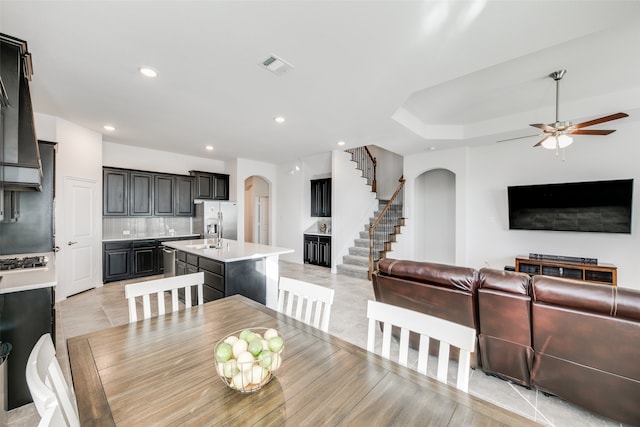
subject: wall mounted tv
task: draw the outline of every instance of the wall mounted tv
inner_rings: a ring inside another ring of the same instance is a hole
[[[508,186],[509,229],[618,233],[631,233],[633,179],[619,180],[519,186]]]

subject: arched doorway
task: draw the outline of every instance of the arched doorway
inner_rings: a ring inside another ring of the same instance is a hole
[[[270,189],[269,183],[263,178],[259,176],[250,176],[245,180],[244,187],[245,202],[244,227],[244,231],[245,241],[254,243],[269,244],[270,239],[269,230],[270,217],[269,219]]]
[[[455,197],[455,173],[445,169],[436,169],[425,172],[417,177],[415,189],[416,193],[417,234],[415,245],[416,259],[447,264],[455,264],[455,226],[456,222]]]

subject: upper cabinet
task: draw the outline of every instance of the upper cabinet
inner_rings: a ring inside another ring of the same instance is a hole
[[[153,174],[142,172],[131,172],[129,175],[129,216],[149,216],[153,215],[153,184]]]
[[[103,216],[192,216],[194,211],[193,204],[195,182],[194,177],[106,167],[103,170]]]
[[[213,173],[198,171],[190,171],[190,173],[194,178],[195,193],[194,198],[197,199],[225,200],[229,200],[229,175],[225,174]]]
[[[175,187],[175,178],[171,175],[154,175],[154,216],[173,216],[175,211],[174,207]]]
[[[128,194],[129,188],[129,172],[125,170],[105,168],[103,168],[103,216],[129,216],[129,198]]]
[[[194,191],[195,181],[193,177],[183,176],[176,176],[175,189],[175,216],[193,216],[194,212]]]
[[[324,179],[319,179],[311,180],[311,217],[331,217],[331,178],[326,178]]]

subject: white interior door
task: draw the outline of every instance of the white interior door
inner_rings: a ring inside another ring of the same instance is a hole
[[[269,244],[269,196],[261,196],[255,198],[254,219],[254,242],[262,244]]]
[[[96,287],[100,277],[100,234],[98,217],[99,201],[98,186],[96,181],[74,178],[64,177],[64,205],[62,213],[64,217],[64,239],[60,244],[64,261],[64,289],[65,297]]]

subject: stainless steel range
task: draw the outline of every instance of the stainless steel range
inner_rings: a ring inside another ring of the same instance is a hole
[[[49,260],[47,256],[28,256],[20,258],[18,257],[12,258],[6,258],[0,259],[0,271],[24,271],[28,269],[41,268],[46,266]]]

